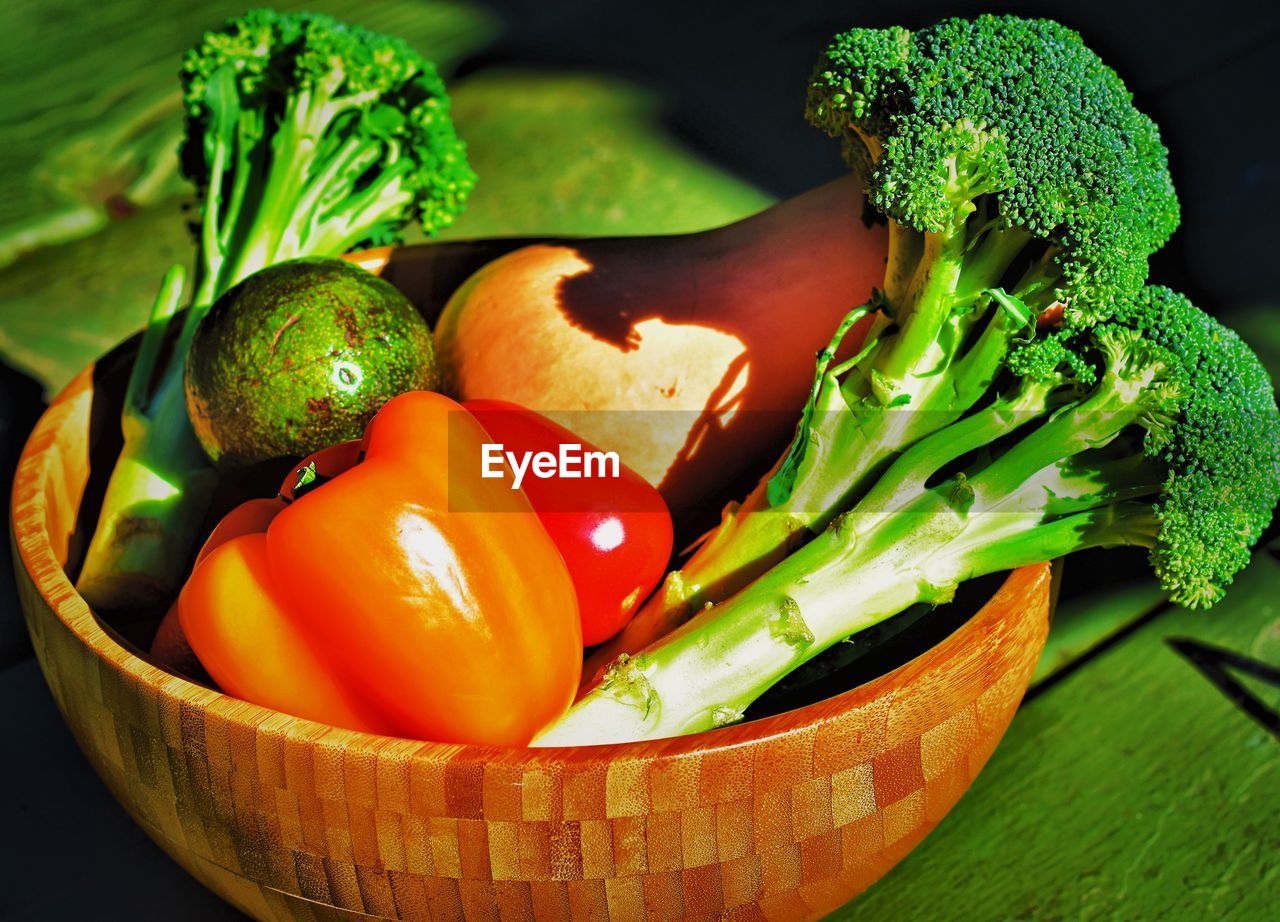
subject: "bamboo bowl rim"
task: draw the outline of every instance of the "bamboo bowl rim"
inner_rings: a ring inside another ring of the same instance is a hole
[[[51,403],[27,438],[15,474],[10,513],[11,536],[23,566],[57,618],[101,661],[182,708],[196,707],[240,727],[354,753],[431,760],[501,761],[510,765],[541,765],[569,761],[605,762],[675,758],[692,753],[716,752],[816,730],[839,715],[874,701],[932,665],[938,651],[959,633],[974,629],[977,621],[998,611],[1002,597],[1029,589],[1049,577],[1049,563],[1013,570],[985,604],[950,634],[906,663],[865,683],[812,704],[716,730],[658,740],[567,747],[509,748],[405,739],[334,727],[244,701],[164,670],[127,645],[102,624],[74,588],[54,547],[67,547],[65,538],[56,544],[48,528],[47,495],[50,488],[73,495],[83,487],[73,482],[51,483],[53,466],[47,463],[49,453],[60,451],[59,443],[83,444],[88,440],[95,365],[88,366]]]

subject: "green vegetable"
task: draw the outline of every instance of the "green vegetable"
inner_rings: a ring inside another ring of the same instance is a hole
[[[406,390],[438,390],[440,381],[430,329],[409,300],[390,283],[344,260],[304,258],[279,263],[256,272],[224,294],[200,323],[188,353],[185,378],[190,419],[203,448],[219,471],[233,474],[279,458],[304,456],[336,443],[362,437],[366,425],[385,402]]]
[[[915,33],[899,28],[852,30],[836,37],[819,59],[809,87],[807,115],[812,123],[842,142],[846,160],[865,185],[868,215],[889,223],[889,251],[882,291],[849,317],[879,311],[862,354],[840,365],[829,365],[849,323],[842,326],[820,366],[794,443],[777,467],[740,506],[728,509],[720,526],[616,640],[589,662],[588,677],[621,652],[634,653],[707,604],[729,597],[790,549],[820,533],[903,450],[969,413],[987,393],[1013,343],[1033,335],[1036,316],[1061,306],[1069,329],[1084,329],[1107,318],[1117,302],[1136,294],[1146,277],[1148,257],[1166,241],[1178,223],[1179,209],[1157,127],[1134,107],[1125,85],[1073,31],[1050,21],[986,15],[972,20],[951,19]]]
[[[450,120],[448,98],[434,67],[398,40],[347,26],[325,15],[252,11],[207,35],[184,58],[181,75],[186,119],[181,168],[200,193],[195,290],[170,362],[150,389],[152,367],[133,379],[124,417],[125,445],[110,482],[77,587],[91,605],[105,608],[162,599],[173,591],[187,559],[213,481],[187,418],[182,382],[184,359],[198,323],[218,296],[240,280],[271,263],[300,256],[335,256],[357,245],[390,243],[415,218],[431,233],[447,225],[461,209],[475,180]],[[180,296],[170,284],[158,301],[146,334],[152,344],[161,339]],[[140,354],[153,364],[158,350],[145,340]]]
[[[960,582],[1092,547],[1129,545],[1149,548],[1151,566],[1175,602],[1200,609],[1218,602],[1263,531],[1280,496],[1280,420],[1270,379],[1260,361],[1240,338],[1168,288],[1148,287],[1132,298],[1115,299],[1092,329],[1066,329],[1012,347],[999,372],[964,416],[913,441],[823,533],[730,599],[699,614],[680,629],[633,658],[621,657],[596,686],[538,740],[544,746],[664,737],[710,729],[739,713],[784,676],[842,639],[919,603],[939,604],[950,599]]]

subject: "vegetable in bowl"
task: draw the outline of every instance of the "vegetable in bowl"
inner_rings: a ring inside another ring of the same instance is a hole
[[[818,62],[810,88],[809,119],[843,141],[847,161],[867,183],[869,205],[890,223],[890,252],[883,290],[848,315],[820,357],[810,397],[789,450],[618,637],[595,653],[584,673],[588,693],[541,741],[548,745],[673,735],[734,721],[760,692],[831,644],[916,602],[943,602],[959,581],[1098,544],[1134,544],[1152,548],[1152,562],[1176,600],[1202,606],[1218,598],[1269,518],[1280,484],[1274,397],[1263,368],[1239,339],[1167,289],[1141,289],[1148,258],[1177,227],[1178,207],[1159,134],[1115,75],[1073,32],[1053,22],[984,15],[974,20],[948,20],[923,31],[855,29],[836,38]],[[876,317],[865,346],[847,362],[834,359],[845,332],[869,313]],[[1017,448],[1015,429],[1036,427]],[[1213,419],[1220,443],[1203,436]],[[1134,449],[1133,430],[1150,432]]]
[[[185,272],[171,269],[153,308],[127,395],[122,424],[126,443],[113,472],[76,587],[92,606],[103,609],[164,600],[177,588],[214,480],[188,420],[183,384],[184,360],[199,323],[216,299],[240,280],[277,261],[303,256],[336,256],[358,245],[391,243],[415,220],[430,234],[448,225],[463,207],[475,179],[450,119],[448,97],[434,67],[400,40],[352,27],[325,15],[257,10],[231,20],[206,36],[184,56],[181,75],[186,119],[181,168],[198,193],[194,292],[168,365],[156,374],[165,334],[183,298]]]
[[[353,458],[314,458],[315,467],[304,468],[288,503],[251,501],[248,527],[223,529],[226,538],[199,562],[178,597],[178,617],[194,652],[212,676],[234,694],[311,719],[413,739],[520,746],[571,703],[581,667],[582,636],[574,583],[560,551],[524,493],[481,474],[481,446],[491,438],[474,417],[440,393],[416,391],[398,395],[382,408],[366,430],[360,462],[342,471]],[[313,477],[322,466],[338,472],[328,481]]]
[[[845,176],[730,225],[690,234],[569,240],[526,245],[483,266],[452,294],[435,327],[436,345],[453,391],[462,399],[500,399],[549,415],[604,449],[617,451],[624,461],[659,489],[675,514],[698,519],[697,531],[705,530],[739,478],[754,478],[786,442],[810,386],[807,357],[822,347],[850,304],[864,302],[883,273],[886,234],[882,226],[866,226],[861,219],[862,191],[854,178]],[[870,320],[849,333],[850,344],[859,340]]]
[[[1037,317],[1061,315],[1067,329],[1083,329],[1103,318],[1145,282],[1148,259],[1176,229],[1180,210],[1158,129],[1136,106],[1120,78],[1072,31],[1052,21],[984,15],[973,20],[951,19],[914,33],[901,29],[853,29],[834,38],[815,66],[808,93],[808,120],[841,141],[846,161],[866,187],[868,215],[888,223],[888,258],[881,287],[867,304],[852,310],[823,354],[792,446],[745,500],[728,508],[720,524],[617,638],[595,654],[585,674],[591,678],[621,653],[635,653],[708,604],[723,600],[819,533],[865,491],[896,457],[921,438],[954,422],[977,406],[998,375],[1013,342],[1030,334]],[[874,318],[860,354],[835,363],[836,348],[866,318]]]
[[[573,434],[528,410],[494,401],[455,405],[439,394],[411,392],[394,397],[370,424],[366,439],[335,444],[302,460],[273,498],[253,498],[230,510],[208,537],[177,600],[162,622],[150,652],[162,667],[191,675],[207,674],[228,694],[293,715],[349,729],[467,742],[493,741],[522,743],[569,705],[581,664],[581,648],[614,634],[661,578],[671,553],[671,518],[655,489],[625,467],[606,479],[531,475],[528,490],[515,487],[509,466],[495,478],[476,450],[479,436],[530,455],[580,443]],[[354,606],[328,600],[308,605],[293,568],[280,565],[293,549],[272,543],[269,530],[288,509],[285,523],[301,517],[308,532],[300,547],[341,590],[360,593],[366,616],[350,618]],[[546,675],[561,676],[559,708],[546,706]],[[402,653],[418,666],[398,672],[390,664]],[[439,717],[440,702],[463,716],[449,722]],[[378,579],[390,576],[396,590],[378,593]],[[334,628],[348,631],[345,643],[334,644]],[[561,593],[566,572],[576,600]],[[366,497],[337,508],[344,494]],[[512,606],[513,591],[529,601]],[[542,527],[529,527],[530,508]],[[438,662],[426,646],[444,651]]]
[[[701,613],[634,657],[623,653],[563,718],[543,732],[535,746],[605,743],[688,734],[732,723],[772,685],[835,643],[918,603],[946,603],[961,582],[1096,546],[1149,547],[1151,565],[1174,601],[1196,609],[1218,601],[1265,528],[1280,494],[1280,420],[1271,381],[1258,358],[1239,337],[1168,288],[1150,287],[1112,307],[1110,318],[1087,330],[1060,330],[1012,345],[994,380],[969,413],[907,445],[877,480],[818,536],[735,595]],[[839,387],[834,375],[822,385]]]
[[[273,264],[247,277],[223,295],[199,324],[186,360],[185,385],[189,415],[202,449],[220,472],[234,475],[281,458],[296,459],[341,441],[359,438],[377,410],[393,396],[411,390],[438,390],[440,381],[429,327],[411,302],[389,282],[338,258],[301,258]]]
[[[611,472],[602,458],[593,475],[590,469],[557,470],[553,476],[524,478],[522,488],[562,555],[576,586],[584,646],[594,646],[614,636],[627,622],[664,576],[672,553],[673,531],[672,518],[659,492],[631,469],[619,463]],[[517,448],[528,460],[534,452],[553,458],[567,448],[599,455],[599,449],[540,414],[502,401],[467,401],[461,406],[477,419],[493,441],[490,445]],[[511,476],[509,460],[503,473]]]

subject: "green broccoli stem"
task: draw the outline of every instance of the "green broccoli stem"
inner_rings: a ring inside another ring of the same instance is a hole
[[[219,138],[215,146],[201,229],[199,264],[202,270],[203,281],[207,284],[216,284],[217,269],[224,260],[225,251],[223,235],[220,230],[223,217],[220,209],[222,184],[225,177],[227,146],[225,138]],[[234,222],[234,212],[227,216]]]
[[[243,196],[243,178],[239,175],[232,189],[232,207],[222,208],[222,187],[228,156],[225,137],[216,142],[196,261],[198,270],[195,290],[167,365],[151,389],[155,368],[171,320],[181,299],[186,276],[180,266],[172,267],[164,279],[143,335],[127,389],[122,422],[123,446],[107,485],[96,526],[77,580],[77,589],[92,607],[105,610],[128,604],[156,604],[171,596],[177,587],[217,480],[188,420],[183,379],[185,358],[198,325],[222,290],[228,238],[235,231],[239,202]]]
[[[541,732],[532,746],[584,745],[663,738],[713,729],[737,721],[749,706],[786,675],[840,641],[921,603],[938,605],[949,600],[961,581],[1050,559],[1087,547],[1118,544],[1150,545],[1155,531],[1149,505],[1138,503],[1104,506],[1043,524],[1040,510],[997,516],[963,514],[952,505],[945,490],[933,490],[892,515],[851,513],[726,602],[705,610],[658,643],[635,656],[621,658],[565,715]],[[984,541],[985,530],[1000,524],[1000,537]]]
[[[224,291],[259,269],[278,261],[281,240],[294,217],[294,211],[325,124],[319,117],[326,109],[323,100],[317,102],[315,89],[306,88],[290,97],[276,133],[271,142],[269,166],[257,202],[246,211],[235,214],[234,220],[248,223],[232,232],[240,239],[235,258],[225,264],[219,278],[219,287]]]
[[[294,213],[299,223],[285,229],[284,238],[290,247],[296,249],[300,247],[300,238],[304,237],[306,233],[299,233],[299,228],[310,228],[316,223],[324,198],[332,193],[332,183],[340,176],[349,171],[360,171],[377,160],[380,154],[379,146],[370,139],[358,136],[353,136],[346,139],[322,167],[314,172],[303,193],[299,196]]]
[[[165,277],[143,336],[127,390],[122,423],[124,442],[106,489],[96,526],[77,580],[77,590],[93,608],[106,610],[124,605],[161,603],[177,589],[217,480],[190,424],[183,381],[185,358],[198,325],[223,289],[228,238],[235,232],[244,179],[238,174],[229,207],[222,207],[222,185],[228,153],[224,138],[215,149],[196,262],[198,269],[195,291],[167,364],[152,388],[155,364],[182,293],[186,275],[176,266]]]
[[[181,375],[167,377],[154,402],[155,416],[139,433],[127,438],[107,486],[99,519],[76,586],[92,608],[106,610],[124,603],[142,605],[164,602],[176,590],[215,485],[215,477],[189,425],[171,426],[163,423],[186,413]]]
[[[888,224],[886,269],[884,281],[883,294],[888,304],[902,304],[923,254],[924,238],[922,234],[896,221],[889,220]]]
[[[975,246],[965,242],[962,228],[948,234],[925,234],[924,255],[909,291],[910,303],[889,306],[895,315],[905,317],[900,331],[884,338],[863,362],[855,363],[843,387],[833,387],[829,399],[816,416],[810,437],[819,447],[805,459],[789,496],[773,507],[784,516],[799,521],[811,532],[820,531],[864,490],[866,485],[904,447],[954,422],[987,392],[1002,364],[1013,336],[1021,331],[1020,325],[999,309],[982,311],[977,304],[1031,240],[1022,230],[986,231]],[[969,349],[964,348],[974,326],[985,321],[985,326]]]
[[[636,656],[621,655],[565,716],[539,734],[534,746],[579,745],[661,738],[712,729],[737,720],[756,699],[786,675],[840,641],[920,603],[948,602],[960,582],[1098,546],[1154,546],[1158,527],[1150,502],[1133,501],[1159,493],[1162,481],[1159,465],[1138,454],[1094,462],[1097,452],[1141,416],[1141,400],[1134,400],[1130,387],[1150,384],[1151,373],[1127,380],[1110,374],[1092,396],[1055,412],[1052,385],[1029,380],[1015,393],[928,437],[901,455],[854,508],[840,515],[819,535],[727,600],[707,608]],[[961,474],[928,489],[923,484],[953,462],[1035,420],[1041,424],[969,480]],[[1042,466],[1019,479],[1018,473],[1038,462]],[[1078,454],[1086,460],[1077,471],[1071,466]]]
[[[1060,411],[1044,424],[1011,447],[969,480],[976,508],[994,508],[1000,498],[1010,494],[1009,484],[1031,484],[1044,470],[1062,459],[1103,448],[1127,426],[1137,424],[1147,412],[1147,395],[1163,370],[1158,366],[1152,365],[1131,373],[1115,368],[1108,369],[1097,389],[1087,398]]]
[[[335,95],[344,77],[340,69],[320,82],[291,96],[271,145],[270,165],[257,205],[240,218],[249,223],[238,231],[237,257],[224,270],[219,281],[224,291],[258,270],[281,260],[312,253],[339,253],[367,236],[372,215],[353,212],[343,233],[335,240],[332,231],[316,240],[317,214],[333,191],[337,178],[347,174],[352,180],[378,159],[379,145],[366,139],[345,141],[322,162],[317,162],[317,151],[330,127],[344,115],[373,100],[375,93]],[[344,205],[368,212],[368,205],[381,194],[381,187],[364,200],[357,199]],[[389,162],[386,171],[397,181],[402,171]],[[394,197],[401,207],[413,198],[409,193]],[[375,185],[392,179],[381,175]],[[397,214],[396,208],[387,208],[388,213]]]
[[[222,212],[222,229],[219,235],[219,247],[216,254],[202,250],[202,256],[206,261],[213,260],[220,269],[224,261],[225,254],[240,251],[242,244],[240,236],[244,231],[239,217],[250,189],[258,186],[261,182],[261,175],[265,167],[260,161],[260,154],[253,140],[262,130],[263,114],[249,109],[241,112],[236,124],[236,134],[234,174],[230,195],[226,197]],[[217,199],[205,198],[210,207],[217,208],[220,204]],[[217,272],[212,284],[219,284],[221,273]]]
[[[923,371],[930,371],[945,360],[942,351],[950,344],[940,340],[940,334],[945,327],[957,321],[954,298],[962,270],[966,239],[964,225],[924,235],[924,252],[906,295],[909,304],[891,306],[894,318],[901,318],[894,348],[885,350],[873,365],[880,377],[871,382],[872,388],[885,405],[905,394],[912,394],[909,379]]]
[[[1015,506],[1043,498],[1046,515],[1061,516],[1089,509],[1101,504],[1108,504],[1157,495],[1163,488],[1167,475],[1166,467],[1138,453],[1107,460],[1090,460],[1079,465],[1069,462],[1052,465],[1027,482],[1005,502]]]
[[[412,195],[404,186],[404,169],[393,164],[380,174],[378,178],[367,187],[353,194],[335,207],[332,214],[310,228],[309,236],[301,245],[308,249],[330,252],[344,252],[361,240],[368,238],[371,230],[386,222],[393,221],[412,200]]]
[[[681,735],[728,724],[740,718],[747,706],[779,679],[837,641],[910,606],[926,593],[918,581],[894,570],[890,563],[897,555],[866,556],[872,547],[853,552],[835,527],[804,546],[727,602],[704,610],[653,647],[630,659],[623,657],[606,671],[602,680],[533,742],[534,746],[592,744]],[[856,598],[848,589],[856,585]]]
[[[858,510],[886,514],[906,506],[926,490],[928,482],[941,468],[1010,434],[1022,426],[1039,418],[1048,410],[1054,388],[1053,383],[1028,380],[1010,397],[996,399],[988,406],[920,440],[899,455],[889,472],[872,486],[859,501]],[[969,482],[963,479],[959,484],[961,489],[969,490]]]
[[[92,608],[105,610],[126,602],[130,604],[160,603],[172,595],[203,517],[215,481],[187,419],[180,361],[172,360],[150,397],[147,393],[168,326],[181,300],[186,275],[180,267],[173,267],[165,277],[150,316],[127,387],[122,422],[124,445],[107,485],[100,514],[77,581],[77,589]]]
[[[903,446],[953,422],[986,393],[999,370],[1010,342],[1022,328],[1001,310],[982,312],[976,305],[1032,240],[1024,230],[986,225],[981,233],[968,240],[963,226],[938,234],[921,234],[891,221],[886,293],[901,292],[887,307],[893,315],[907,318],[901,330],[872,343],[850,361],[830,370],[820,365],[807,431],[796,435],[808,439],[791,492],[781,502],[771,499],[769,485],[782,463],[772,469],[740,505],[727,508],[721,522],[679,570],[672,573],[620,634],[599,648],[587,659],[582,681],[589,682],[620,654],[636,652],[681,624],[699,609],[728,597],[826,527],[837,514],[848,507]],[[867,368],[891,383],[887,401],[872,393],[872,377]],[[987,324],[966,353],[961,351],[972,328],[985,320]],[[917,257],[907,282],[904,263]],[[839,378],[847,372],[853,380],[841,385]]]
[[[128,410],[122,422],[125,441],[105,494],[98,522],[76,586],[90,604],[101,609],[163,601],[177,589],[216,480],[189,421],[183,381],[186,355],[201,320],[219,296],[255,270],[302,253],[339,254],[367,235],[372,224],[395,216],[411,197],[398,189],[403,169],[392,167],[376,183],[335,203],[341,212],[325,226],[315,221],[343,174],[362,171],[373,160],[378,146],[363,139],[344,143],[318,172],[312,159],[327,124],[361,98],[332,99],[331,89],[307,90],[292,98],[272,146],[269,168],[252,161],[256,114],[241,112],[229,133],[218,137],[212,154],[199,241],[197,286],[168,363],[149,398],[144,398],[181,284],[167,279],[140,348],[145,374],[135,365]],[[255,201],[248,196],[252,184],[262,189]]]

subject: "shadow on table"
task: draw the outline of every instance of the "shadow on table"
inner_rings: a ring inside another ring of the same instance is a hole
[[[0,488],[3,492],[7,521],[10,495],[14,471],[24,442],[46,405],[41,384],[34,379],[4,363],[0,363]],[[0,566],[0,669],[8,668],[31,654],[30,642],[20,612],[12,567],[7,564]]]

